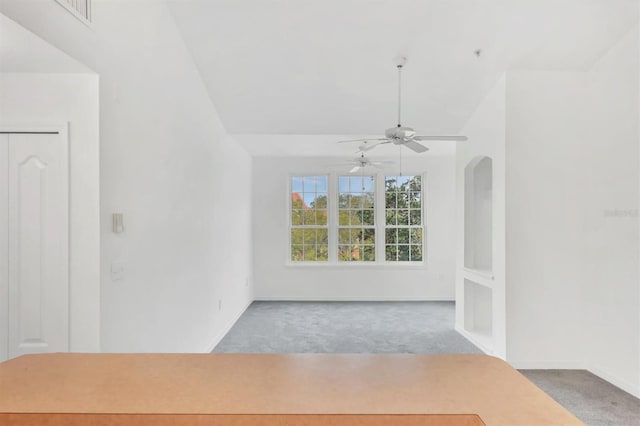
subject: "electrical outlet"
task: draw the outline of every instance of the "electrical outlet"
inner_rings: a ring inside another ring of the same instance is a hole
[[[246,277],[245,282],[245,287],[249,287],[250,281],[249,277]]]
[[[219,310],[223,309],[222,308],[222,300],[220,299],[219,298],[218,305]]]
[[[117,262],[112,262],[110,271],[111,275],[111,281],[120,281],[124,280],[125,276],[126,266],[125,262],[119,261],[115,261]]]

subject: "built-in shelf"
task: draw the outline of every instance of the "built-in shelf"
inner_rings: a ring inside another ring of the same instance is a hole
[[[493,288],[494,281],[494,277],[491,271],[471,269],[472,268],[463,268],[463,275],[465,279],[471,280],[478,284],[489,288]]]
[[[463,319],[461,333],[473,343],[487,353],[493,353],[494,347],[493,340],[493,296],[494,292],[493,255],[493,178],[492,158],[484,156],[479,156],[470,161],[465,168],[464,173],[464,260],[462,270],[463,282],[461,306],[463,313]]]
[[[468,335],[467,337],[474,339],[474,343],[479,343],[483,345],[483,349],[493,350],[493,295],[492,288],[468,279],[464,279],[464,330]]]
[[[465,168],[464,203],[464,267],[473,270],[483,271],[492,269],[493,257],[493,216],[492,159],[486,156],[474,158]]]

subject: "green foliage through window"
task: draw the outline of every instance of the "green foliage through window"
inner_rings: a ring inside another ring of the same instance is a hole
[[[421,176],[385,176],[385,261],[423,261],[422,186]]]
[[[422,262],[426,256],[423,252],[425,233],[423,194],[423,180],[420,175],[406,176],[384,176],[384,194],[379,194],[376,200],[376,176],[353,175],[338,176],[336,181],[332,181],[331,194],[329,190],[329,175],[311,176],[292,176],[290,182],[290,209],[289,213],[290,251],[290,262],[326,262],[354,263],[379,262],[393,263],[404,262]],[[376,214],[376,203],[381,210]],[[332,253],[329,253],[330,241]]]
[[[373,176],[338,176],[338,262],[371,262],[375,260],[375,181]]]
[[[327,201],[328,193],[328,176],[293,176],[291,180],[290,242],[291,260],[295,262],[302,261],[312,262],[321,261],[328,261],[328,205]]]

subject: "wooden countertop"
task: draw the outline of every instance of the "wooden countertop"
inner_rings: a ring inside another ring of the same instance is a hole
[[[190,415],[193,422],[180,424],[233,424],[195,421],[208,415],[274,415],[282,421],[273,423],[232,423],[237,424],[404,424],[427,425],[442,423],[409,423],[421,417],[404,417],[404,422],[394,423],[392,415],[386,423],[283,422],[284,415],[335,415],[378,414],[391,415],[453,414],[466,416],[449,417],[463,425],[478,425],[476,414],[488,425],[530,426],[577,425],[583,424],[504,361],[484,355],[394,355],[256,354],[67,354],[25,355],[0,364],[0,424],[29,424],[26,419],[47,413],[50,425],[67,424],[74,415],[88,415],[111,415],[110,424],[128,424],[122,415],[155,416],[157,425],[163,417],[170,424],[177,424],[174,417]]]

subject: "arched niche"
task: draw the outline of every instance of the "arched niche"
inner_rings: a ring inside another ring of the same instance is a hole
[[[493,202],[492,197],[492,158],[485,156],[475,157],[465,168],[464,203],[464,266],[469,269],[486,272],[492,272],[492,240],[493,236],[492,219]]]

